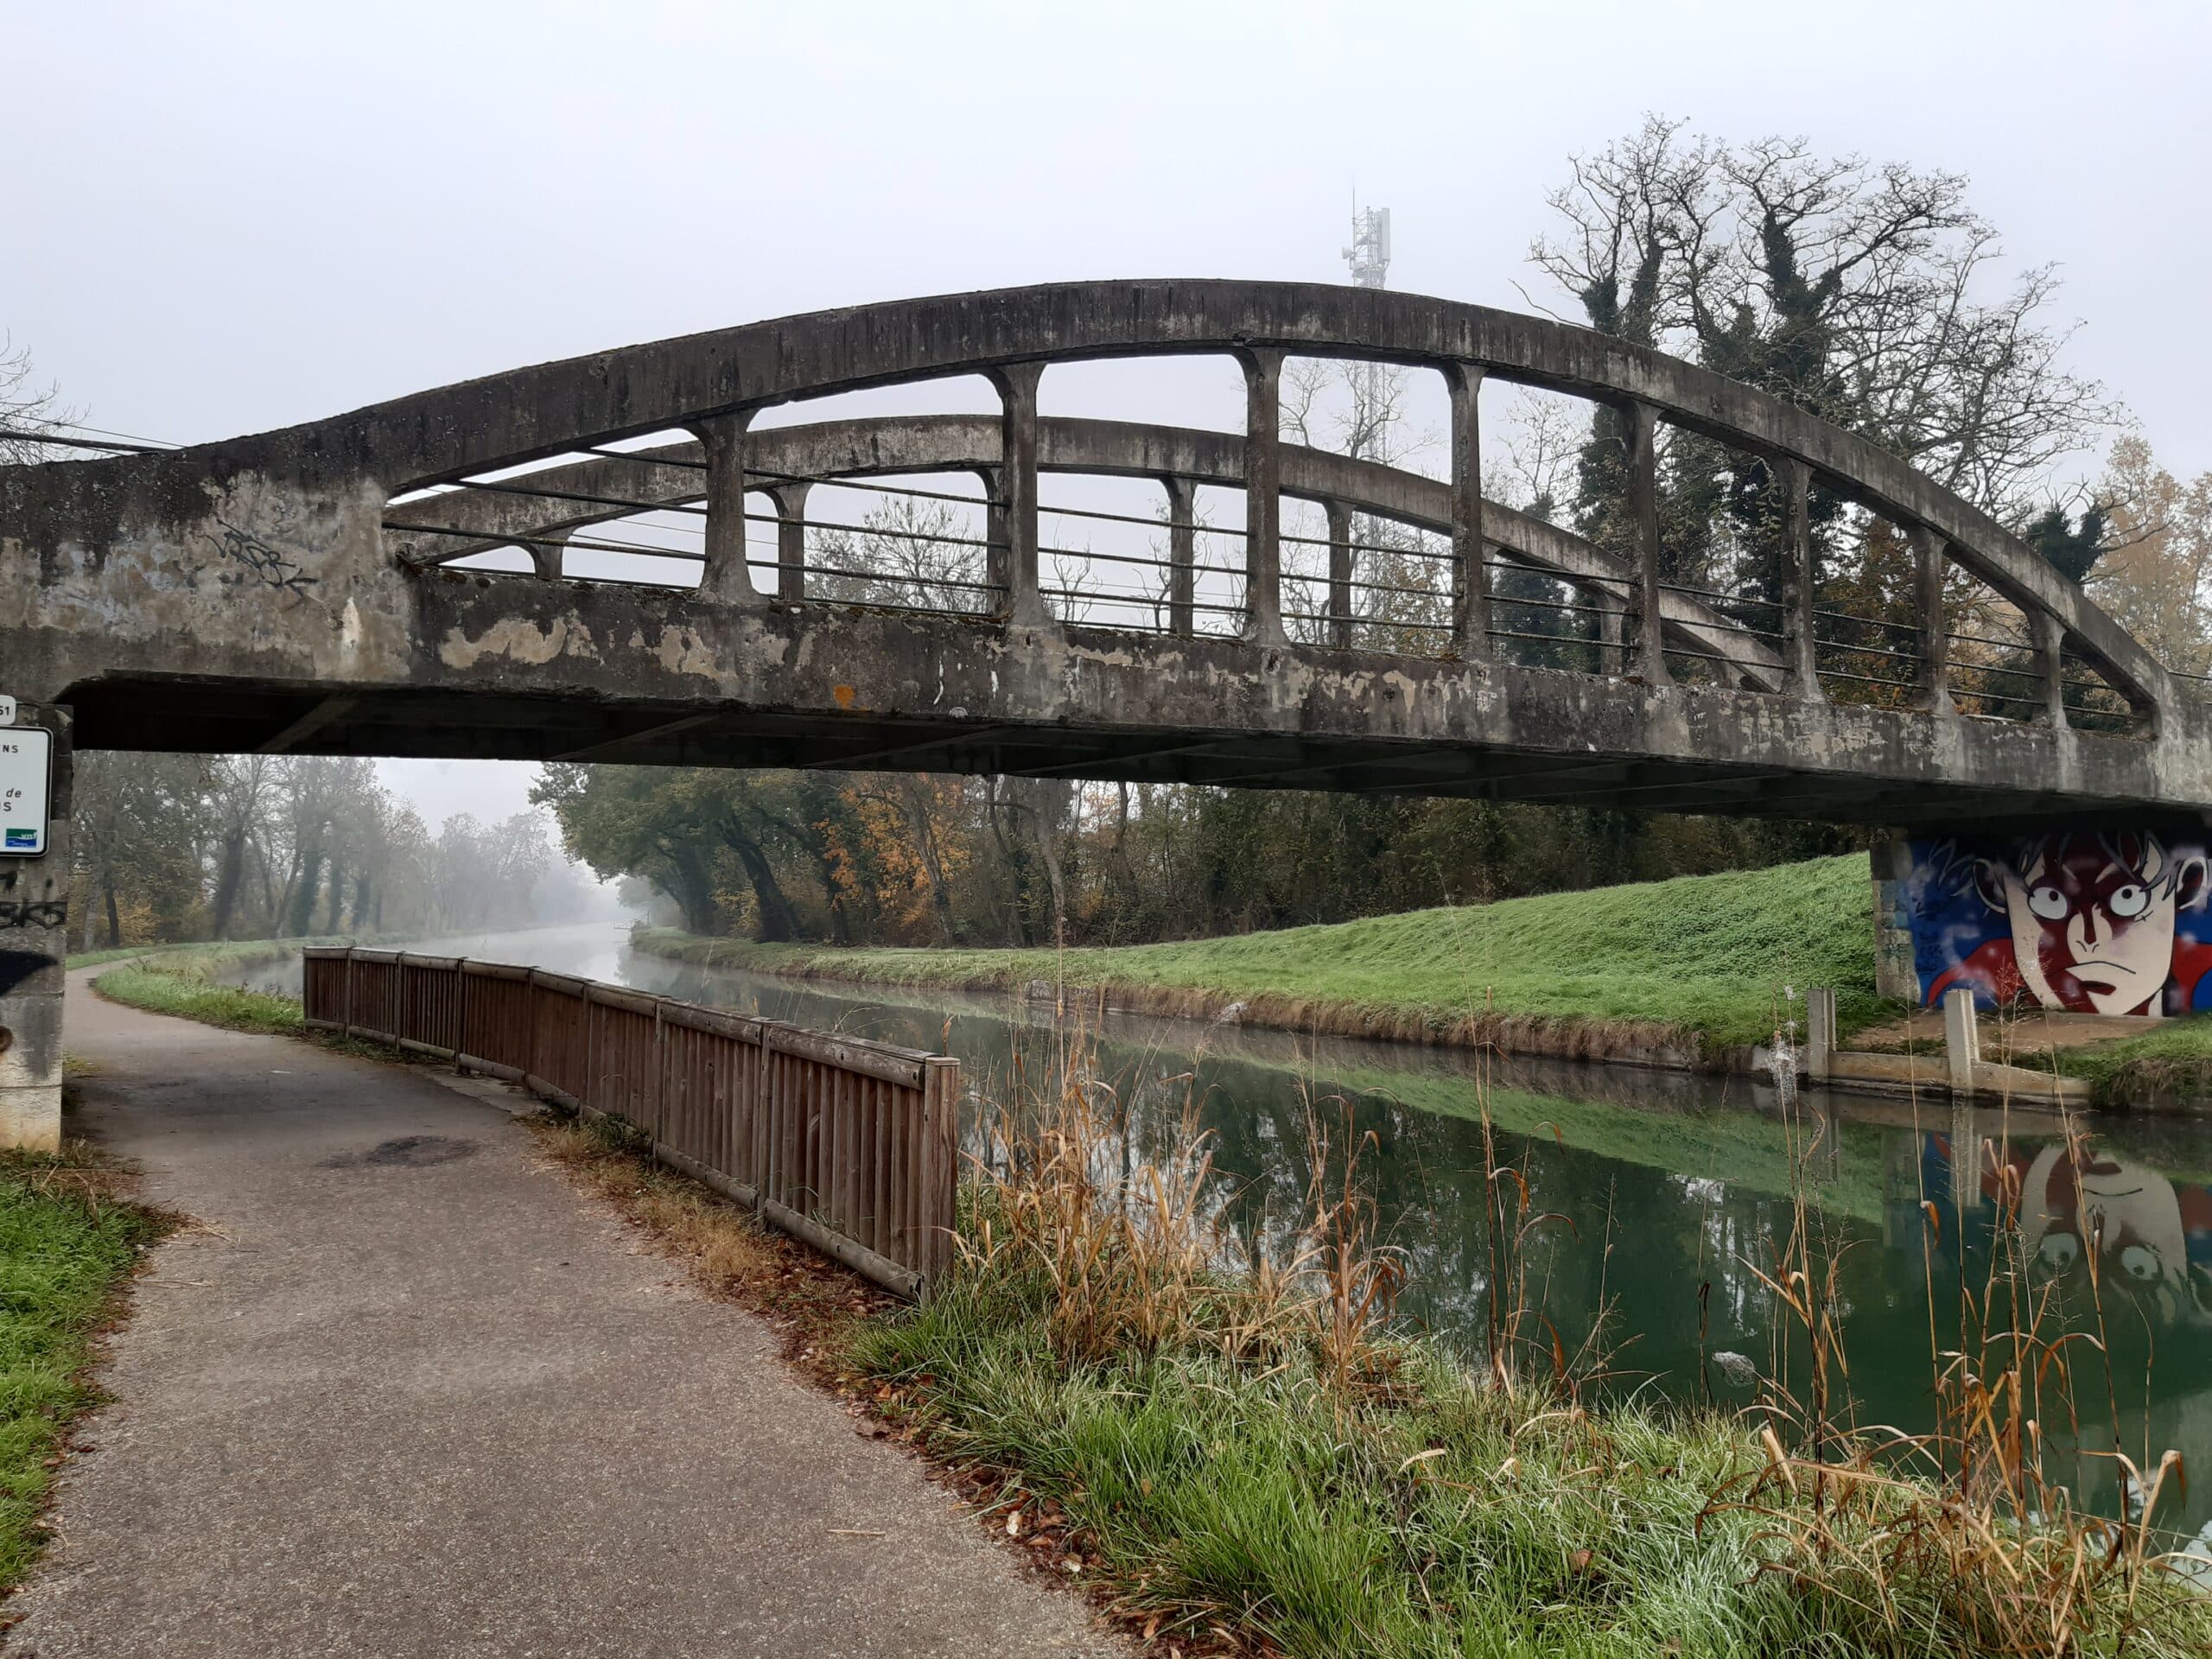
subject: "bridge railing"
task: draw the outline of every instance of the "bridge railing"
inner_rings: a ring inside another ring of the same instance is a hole
[[[837,1037],[523,966],[346,947],[311,947],[304,952],[304,1006],[307,1025],[450,1061],[519,1084],[567,1110],[620,1117],[647,1136],[657,1156],[898,1294],[918,1299],[950,1264],[957,1174],[957,1060],[883,1044]]]

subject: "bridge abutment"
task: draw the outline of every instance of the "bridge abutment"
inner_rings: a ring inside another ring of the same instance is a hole
[[[1916,1006],[1921,999],[1909,899],[1909,884],[1913,869],[1910,843],[1904,834],[1892,834],[1875,842],[1871,852],[1875,961],[1875,988],[1878,995]]]
[[[0,1146],[51,1151],[60,1145],[64,984],[71,867],[69,823],[72,757],[69,711],[51,704],[18,703],[16,726],[44,728],[54,733],[52,783],[47,846],[40,856],[0,858]]]

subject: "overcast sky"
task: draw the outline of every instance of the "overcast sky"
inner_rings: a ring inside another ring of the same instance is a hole
[[[2178,3],[1543,4],[180,4],[0,0],[9,142],[0,157],[0,323],[92,424],[183,442],[264,429],[526,363],[784,314],[890,297],[1063,278],[1180,275],[1339,281],[1352,192],[1394,212],[1392,287],[1517,308],[1545,296],[1525,257],[1570,152],[1599,149],[1656,110],[1729,139],[1803,134],[1818,148],[1966,172],[2015,265],[2060,264],[2076,370],[2105,381],[2176,471],[2212,467],[2212,335],[2202,325],[2212,185],[2212,5]],[[531,768],[394,766],[431,822],[464,805],[492,817],[518,808]]]

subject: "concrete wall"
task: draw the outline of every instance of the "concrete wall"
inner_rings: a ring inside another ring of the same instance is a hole
[[[67,710],[48,704],[19,703],[16,724],[44,727],[55,733],[50,832],[47,852],[36,858],[0,857],[0,1145],[52,1150],[61,1137],[62,1020],[70,871],[69,809],[71,766],[70,724]]]

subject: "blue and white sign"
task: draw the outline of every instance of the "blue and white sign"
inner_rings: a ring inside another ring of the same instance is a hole
[[[35,856],[44,854],[48,847],[53,733],[41,727],[0,726],[0,855]]]

